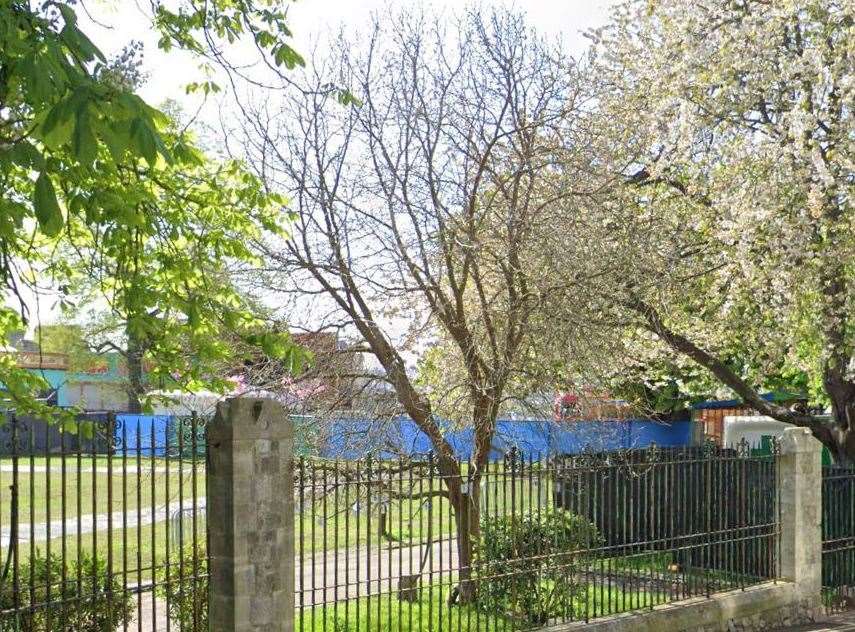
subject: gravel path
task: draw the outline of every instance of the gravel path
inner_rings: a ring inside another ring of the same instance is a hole
[[[371,551],[370,555],[365,549],[355,550],[342,549],[296,559],[296,566],[303,569],[296,577],[297,604],[305,607],[316,606],[371,595],[392,593],[392,599],[396,599],[399,577],[418,574],[421,560],[427,549],[427,545],[384,547]],[[448,583],[453,581],[458,562],[456,548],[450,540],[444,540],[433,544],[422,572],[424,584],[438,582]]]

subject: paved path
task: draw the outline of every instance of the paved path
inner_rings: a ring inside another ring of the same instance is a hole
[[[31,527],[30,523],[18,523],[18,542],[23,543],[44,541],[64,535],[68,537],[79,533],[83,534],[106,530],[111,520],[114,532],[123,528],[125,517],[128,529],[168,520],[172,513],[183,507],[186,512],[192,510],[193,502],[192,498],[185,498],[182,504],[178,501],[152,509],[148,508],[139,512],[135,510],[117,511],[110,514],[89,514],[67,518],[64,522],[65,529],[63,533],[63,520],[37,523]],[[0,541],[6,542],[11,534],[10,526],[3,526],[0,530]],[[206,497],[198,497],[195,502],[196,507],[203,516],[206,505]]]
[[[390,592],[392,600],[397,600],[397,579],[401,574],[417,573],[426,545],[417,545],[412,547],[386,547],[372,551],[370,557],[365,550],[342,550],[305,556],[296,560],[298,566],[302,563],[302,573],[296,577],[295,606],[307,608],[360,597],[382,595],[384,601]],[[433,581],[451,582],[456,578],[451,569],[456,568],[457,558],[449,541],[445,540],[434,544],[424,568],[422,578],[423,584],[429,583],[433,572]],[[142,616],[137,620],[138,608],[134,607],[134,621],[128,624],[128,631],[149,632],[166,631],[166,604],[162,599],[153,597],[150,591],[141,595]]]
[[[303,570],[296,577],[297,604],[306,607],[328,604],[341,600],[380,594],[384,595],[392,593],[394,600],[398,590],[398,577],[418,574],[422,557],[427,551],[427,545],[416,545],[411,547],[384,547],[369,554],[364,548],[358,551],[343,549],[297,558],[296,565]],[[440,582],[447,584],[455,580],[458,563],[456,548],[450,540],[443,540],[433,544],[422,572],[423,583]]]
[[[165,601],[155,597],[151,592],[146,592],[140,596],[137,605],[134,609],[134,621],[128,625],[128,631],[147,632],[167,631],[167,618],[166,605]],[[178,630],[178,626],[172,623],[169,630]]]
[[[769,632],[855,632],[855,611],[832,616],[822,622],[811,624],[777,629]]]
[[[428,553],[426,563],[421,571],[423,585],[440,581],[446,585],[456,580],[457,555],[452,540],[443,540],[433,544],[428,552],[426,543],[412,546],[374,548],[369,554],[365,549],[345,549],[296,557],[296,566],[303,569],[296,578],[295,604],[299,607],[310,608],[370,595],[397,600],[398,577],[419,573],[422,556]],[[155,632],[166,629],[166,603],[149,592],[145,592],[138,597],[141,611],[133,607],[134,620],[128,624],[128,631]],[[128,526],[136,526],[129,516]],[[165,515],[168,509],[164,508],[158,512]],[[83,527],[91,529],[91,520]],[[97,517],[99,521],[107,519],[103,515]],[[147,514],[144,519],[151,520],[152,516]]]

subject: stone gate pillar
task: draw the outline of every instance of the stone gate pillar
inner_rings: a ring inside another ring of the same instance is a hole
[[[292,459],[293,453],[293,427],[283,407],[273,400],[237,397],[220,403],[214,420],[208,428],[209,465],[207,498],[210,571],[209,620],[211,632],[292,632],[294,625],[294,523]]]
[[[813,437],[809,429],[794,427],[784,431],[781,441],[781,451],[778,473],[779,514],[780,524],[780,578],[794,582],[801,608],[814,609],[818,613],[821,607],[822,559],[822,535],[821,531],[822,495],[821,443]]]

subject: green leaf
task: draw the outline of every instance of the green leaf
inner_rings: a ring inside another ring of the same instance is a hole
[[[273,50],[274,60],[277,65],[283,65],[289,70],[293,69],[297,66],[304,66],[306,61],[292,48],[286,44],[281,44]]]
[[[102,62],[106,62],[106,58],[100,50],[83,32],[78,29],[74,29],[77,31],[77,39],[79,47],[88,60],[96,58]]]
[[[61,32],[61,36],[68,47],[78,57],[85,61],[91,61],[96,58],[102,62],[107,61],[100,49],[76,26],[76,17],[70,7],[66,6],[60,5],[60,9],[65,19],[65,25]],[[68,16],[71,16],[72,20],[70,22]]]
[[[76,123],[72,137],[72,149],[75,157],[83,163],[91,164],[95,159],[97,155],[97,149],[98,143],[91,126],[88,111],[88,104],[85,104],[78,110]]]
[[[360,108],[363,102],[359,99],[348,90],[343,89],[338,91],[337,95],[337,99],[340,104],[344,106],[353,105]]]
[[[73,132],[73,121],[72,112],[69,107],[69,100],[66,99],[59,102],[50,110],[41,126],[40,135],[45,144],[52,148],[56,149],[68,142]]]
[[[146,161],[151,166],[155,165],[157,157],[157,142],[154,133],[148,125],[146,121],[141,118],[137,118],[131,125],[131,141],[134,148]]]
[[[49,236],[55,236],[62,230],[64,223],[64,217],[58,202],[52,181],[47,173],[42,171],[36,181],[33,200],[35,213],[42,231]]]
[[[44,163],[44,158],[39,150],[31,143],[25,140],[22,140],[12,146],[8,155],[14,163],[24,168],[42,169]]]
[[[47,63],[48,56],[40,57],[33,53],[25,57],[17,64],[16,69],[34,102],[41,103],[53,101],[57,92],[57,87],[53,80],[50,63]]]
[[[123,158],[124,154],[128,148],[130,141],[129,133],[127,127],[121,123],[116,123],[109,125],[100,124],[98,128],[99,136],[106,145],[114,160],[118,162]]]
[[[69,5],[57,3],[56,6],[58,6],[60,12],[66,24],[73,26],[77,24],[77,17],[75,12]]]
[[[203,153],[196,148],[188,144],[182,139],[172,145],[172,154],[176,162],[188,166],[202,166],[205,162],[205,157]]]
[[[173,158],[169,150],[169,149],[163,141],[163,139],[159,133],[153,132],[153,136],[155,143],[156,151],[162,155],[167,163],[170,164],[173,162]]]
[[[200,313],[199,307],[196,301],[192,300],[188,306],[186,313],[188,319],[188,323],[190,327],[194,329],[199,327],[201,318]]]

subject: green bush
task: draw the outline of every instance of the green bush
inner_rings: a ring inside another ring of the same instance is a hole
[[[182,553],[180,565],[172,561],[169,577],[167,577],[165,568],[161,569],[158,575],[157,595],[169,602],[168,613],[170,621],[182,630],[208,630],[208,568],[206,550],[201,547],[189,547]],[[183,580],[180,570],[183,566]]]
[[[578,580],[579,570],[585,565],[588,554],[584,551],[602,545],[602,539],[594,525],[579,516],[560,509],[548,509],[535,513],[483,518],[481,522],[481,536],[477,553],[477,599],[479,607],[488,613],[512,617],[532,626],[543,626],[550,618],[571,612],[575,603],[585,592],[586,586]]]
[[[59,555],[38,556],[19,566],[18,612],[11,614],[16,606],[12,571],[6,576],[0,589],[0,609],[9,611],[0,622],[0,632],[113,632],[133,619],[133,600],[130,595],[123,593],[122,585],[115,575],[109,576],[105,560],[86,556],[78,560],[64,560]],[[30,590],[31,582],[34,590]]]

